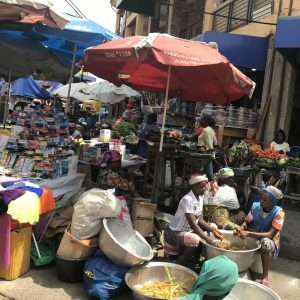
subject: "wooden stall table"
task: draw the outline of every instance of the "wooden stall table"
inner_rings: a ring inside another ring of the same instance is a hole
[[[183,161],[183,170],[181,188],[181,194],[184,194],[185,182],[189,180],[190,176],[195,172],[199,172],[200,170],[204,169],[204,167],[208,165],[212,158],[211,154],[180,151],[179,154]]]
[[[291,191],[292,181],[296,175],[298,178],[298,182],[300,179],[300,168],[288,167],[286,168],[287,176],[287,182],[285,190],[284,199],[287,200],[299,201],[297,204],[298,207],[300,205],[300,198],[299,183],[297,183],[297,188],[296,193],[292,193]],[[287,201],[284,201],[284,202],[288,207]]]
[[[175,153],[175,145],[168,143],[164,143],[162,152],[159,152],[159,143],[152,143],[152,145],[148,145],[148,149],[147,160],[144,179],[144,189],[143,193],[146,194],[146,188],[147,180],[149,175],[150,167],[154,166],[153,180],[151,196],[151,203],[157,203],[159,199],[164,198],[165,192],[165,186],[166,164],[167,160],[171,161],[170,162],[171,170],[171,179],[172,197],[173,205],[176,197],[175,182],[175,161],[174,157]]]
[[[217,125],[213,127],[217,134],[217,138],[218,144],[221,148],[222,144],[224,146],[229,146],[233,144],[236,140],[246,139],[252,139],[253,135],[255,131],[254,129],[241,128],[237,127],[233,127]]]

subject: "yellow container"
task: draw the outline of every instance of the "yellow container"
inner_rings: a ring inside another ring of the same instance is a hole
[[[12,280],[17,278],[29,271],[30,267],[30,253],[31,245],[32,227],[25,227],[23,228],[11,231],[11,245],[10,262],[10,266],[7,270],[4,265],[0,265],[0,278],[7,280]]]
[[[100,112],[101,108],[101,102],[94,100],[85,100],[83,101],[83,105],[82,107],[83,111],[98,112]]]

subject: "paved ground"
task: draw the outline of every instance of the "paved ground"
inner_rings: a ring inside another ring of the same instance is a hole
[[[0,300],[51,300],[55,299],[62,300],[89,300],[84,289],[83,284],[66,284],[59,281],[56,276],[56,271],[54,266],[50,266],[48,267],[33,269],[22,277],[14,281],[9,282],[0,280]],[[293,261],[288,259],[278,258],[272,265],[272,269],[270,278],[271,282],[271,288],[279,294],[283,300],[294,300],[299,299],[300,281],[300,262]],[[132,298],[128,290],[124,289],[123,294],[115,300],[131,300]]]

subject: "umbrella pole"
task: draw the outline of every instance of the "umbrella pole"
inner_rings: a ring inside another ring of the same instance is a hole
[[[73,56],[71,69],[69,83],[67,98],[66,105],[66,113],[68,113],[70,100],[71,86],[73,82],[73,75],[75,62],[76,58],[77,44],[76,42],[74,48],[73,52]]]
[[[11,80],[12,74],[13,60],[11,56],[10,59],[10,64],[9,73],[8,84],[8,88],[5,102],[4,113],[4,125],[3,123],[4,128],[6,127],[6,123],[7,119],[8,108],[10,96]]]
[[[159,152],[162,152],[164,136],[165,127],[166,115],[168,102],[169,94],[170,77],[171,73],[171,65],[169,65],[168,68],[168,72],[167,83],[165,96],[164,107],[163,117],[162,126],[162,131],[161,135],[160,140]]]

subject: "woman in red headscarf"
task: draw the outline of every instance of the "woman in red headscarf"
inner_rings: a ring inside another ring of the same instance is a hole
[[[126,170],[122,169],[121,160],[121,156],[119,152],[113,150],[111,151],[106,151],[103,156],[98,162],[100,169],[98,174],[97,183],[104,185],[112,186],[119,189],[124,193],[128,192],[133,195],[135,188],[133,182],[128,178],[128,174],[126,174]]]

